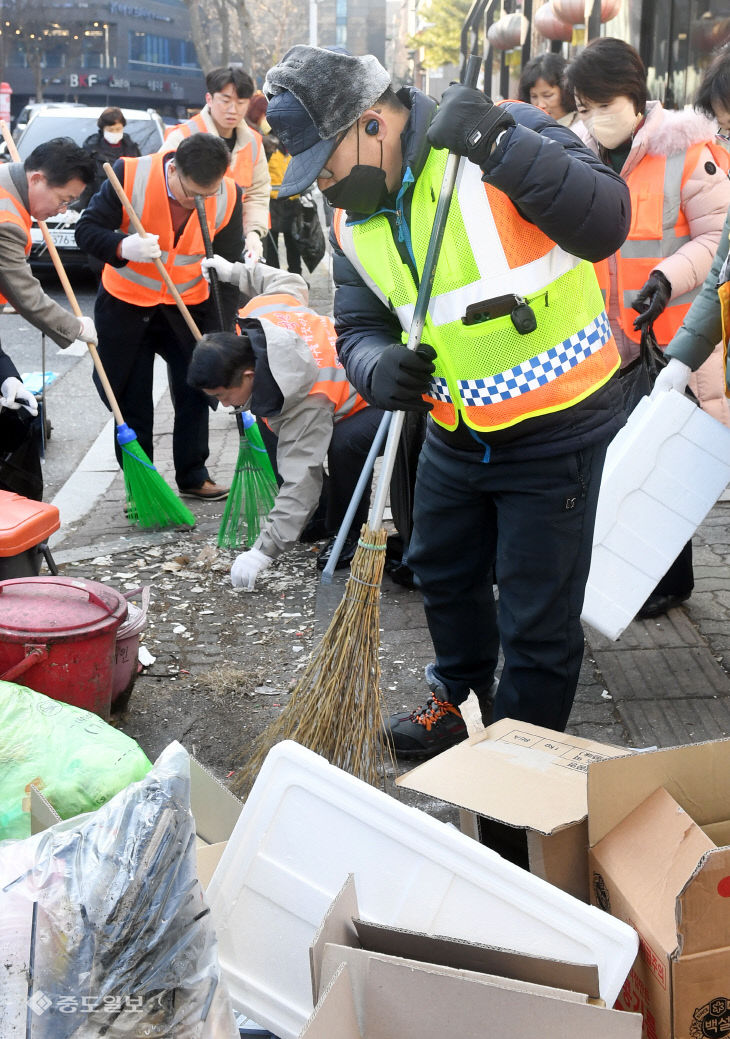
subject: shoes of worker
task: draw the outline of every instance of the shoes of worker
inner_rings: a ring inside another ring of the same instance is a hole
[[[338,559],[335,565],[336,570],[343,569],[349,566],[356,552],[358,544],[359,533],[349,534],[344,542]],[[328,563],[334,547],[336,536],[332,536],[317,557],[316,564],[318,570],[324,570]]]
[[[448,701],[439,699],[436,695],[432,695],[427,701],[425,706],[420,706],[408,714],[393,714],[385,723],[381,732],[382,738],[390,743],[395,754],[401,758],[428,759],[464,740],[468,735],[466,725],[459,709]]]
[[[201,486],[194,488],[181,488],[180,492],[183,497],[194,498],[211,501],[216,501],[226,499],[230,489],[216,484],[210,480],[205,480]]]
[[[645,602],[638,612],[637,617],[641,619],[649,619],[666,614],[669,610],[675,608],[690,598],[691,592],[671,595],[652,593]]]

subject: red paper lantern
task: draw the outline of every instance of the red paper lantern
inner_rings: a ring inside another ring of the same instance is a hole
[[[568,42],[572,40],[573,29],[572,25],[557,17],[550,1],[549,0],[537,10],[534,16],[534,25],[538,32],[547,39]]]
[[[553,9],[558,18],[571,24],[585,24],[585,0],[551,0]],[[600,21],[603,23],[611,20],[619,13],[621,6],[621,0],[601,0],[601,12]]]
[[[519,11],[512,14],[504,15],[490,26],[487,33],[488,40],[495,49],[502,50],[509,50],[523,45],[529,30],[529,21]]]

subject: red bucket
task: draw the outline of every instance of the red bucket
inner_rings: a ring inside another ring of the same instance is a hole
[[[15,681],[58,700],[86,709],[105,719],[109,718],[114,674],[116,633],[127,614],[127,602],[123,595],[103,584],[79,579],[52,577],[30,577],[0,582],[0,680]]]

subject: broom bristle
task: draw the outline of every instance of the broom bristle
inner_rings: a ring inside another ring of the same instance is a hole
[[[194,515],[167,484],[149,459],[137,440],[135,439],[120,445],[122,449],[123,467],[127,505],[127,516],[129,521],[138,524],[144,528],[188,525],[192,527],[196,524]]]
[[[250,548],[259,536],[262,519],[269,513],[274,502],[278,488],[265,448],[261,447],[263,457],[247,437],[241,439],[234,477],[219,528],[217,542],[219,547],[238,549],[245,542]]]
[[[343,597],[333,616],[328,628],[280,714],[255,740],[248,759],[232,785],[241,795],[249,791],[270,749],[281,740],[292,739],[324,757],[333,764],[374,786],[382,779],[387,756],[395,769],[391,747],[380,740],[382,713],[379,658],[380,589],[385,559],[387,533],[384,529],[372,530],[364,524]]]

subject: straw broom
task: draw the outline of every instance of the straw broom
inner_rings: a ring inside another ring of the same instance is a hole
[[[188,525],[195,526],[195,517],[167,484],[149,459],[139,443],[135,433],[125,422],[94,343],[88,342],[87,347],[115,419],[117,440],[122,451],[123,469],[127,507],[126,512],[128,520],[143,527],[158,527]],[[54,266],[75,316],[82,318],[82,313],[58,252],[44,221],[37,220],[38,224]],[[13,160],[17,162],[21,161],[14,141],[5,122],[0,120],[0,130]]]
[[[382,712],[379,657],[380,590],[385,561],[387,533],[381,524],[405,413],[393,412],[379,478],[368,522],[363,525],[343,598],[335,612],[329,626],[279,717],[255,740],[250,756],[232,785],[239,792],[248,792],[273,744],[290,738],[325,757],[329,762],[375,786],[383,776],[386,754],[395,769],[391,747],[380,739]],[[408,338],[407,348],[415,350],[420,341],[460,159],[452,152],[447,161]],[[475,86],[481,61],[477,55],[470,56],[465,77],[466,85]]]
[[[218,547],[237,549],[243,545],[245,527],[247,545],[251,547],[259,536],[262,518],[268,514],[274,502],[278,489],[276,478],[260,433],[250,412],[236,411],[236,418],[239,434],[239,449],[233,479],[217,536]],[[201,196],[196,195],[194,201],[207,258],[213,258],[214,252],[205,214],[204,202]],[[225,324],[218,274],[213,267],[209,272],[211,293],[216,309],[220,329],[224,330]]]

